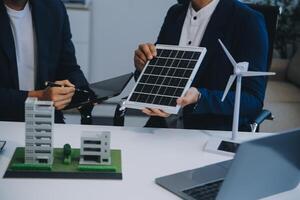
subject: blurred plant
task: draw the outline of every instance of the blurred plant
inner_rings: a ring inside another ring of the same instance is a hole
[[[280,15],[278,20],[278,24],[275,41],[275,49],[277,49],[279,54],[281,58],[288,58],[288,57],[293,55],[296,49],[296,41],[298,34],[296,27],[296,10],[298,5],[298,1],[288,0],[284,0],[275,2],[278,6],[280,6],[281,15]],[[288,48],[290,46],[292,51],[289,56],[289,52]]]
[[[280,14],[278,18],[278,21],[276,35],[274,43],[274,47],[277,51],[280,57],[283,58],[288,58],[293,55],[296,49],[296,40],[299,35],[297,28],[296,29],[297,22],[297,20],[299,24],[299,0],[246,0],[246,2],[257,3],[257,4],[268,5],[278,6],[280,9]]]

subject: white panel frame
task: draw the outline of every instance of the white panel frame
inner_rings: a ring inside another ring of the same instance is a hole
[[[124,104],[124,107],[136,109],[153,108],[160,109],[167,113],[173,114],[177,114],[179,111],[181,107],[179,105],[173,106],[167,106],[155,104],[143,103],[131,101],[130,100],[131,97],[140,81],[141,78],[144,73],[150,62],[151,61],[148,61],[145,66],[138,79],[133,89]],[[188,51],[199,52],[201,53],[199,58],[188,81],[181,96],[181,97],[184,96],[187,91],[190,87],[193,81],[193,80],[197,73],[207,51],[207,49],[203,47],[197,47],[183,46],[165,45],[157,44],[155,49],[170,50],[175,50]]]

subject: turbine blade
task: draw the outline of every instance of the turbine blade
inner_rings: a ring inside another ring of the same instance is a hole
[[[246,71],[248,72],[243,72],[242,75],[243,77],[258,76],[267,76],[274,75],[277,73],[271,72],[264,72],[250,71]]]
[[[225,46],[219,38],[218,40],[223,49],[225,53],[229,59],[233,66],[235,71],[236,71],[237,63],[232,56]]]
[[[225,98],[227,95],[236,77],[236,75],[231,75],[229,79],[225,90],[221,101],[223,102],[225,99]]]

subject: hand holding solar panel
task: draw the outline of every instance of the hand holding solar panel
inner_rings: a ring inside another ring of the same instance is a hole
[[[138,71],[142,71],[148,60],[152,60],[153,58],[157,56],[156,47],[155,48],[154,44],[148,43],[146,44],[140,44],[135,52],[134,58],[134,62],[135,66]]]
[[[177,99],[177,104],[182,107],[184,107],[187,105],[189,105],[197,102],[199,98],[200,94],[200,93],[197,88],[193,87],[191,87],[186,93],[184,96]],[[159,109],[155,109],[145,108],[141,111],[144,113],[148,115],[149,116],[155,116],[164,117],[169,117],[170,115],[169,113],[165,113],[165,112]]]
[[[159,109],[171,114],[177,114],[180,108],[177,104],[177,99],[184,96],[184,95],[190,87],[193,79],[197,72],[206,52],[206,48],[198,47],[184,47],[165,45],[156,45],[157,56],[148,62],[144,68],[136,84],[124,105],[126,107],[138,109],[149,108]]]
[[[145,108],[141,110],[143,111],[142,112],[149,116],[157,116],[165,118],[170,116],[170,114],[165,112],[162,110],[154,108]]]
[[[200,95],[201,95],[197,88],[193,87],[191,87],[186,93],[184,96],[185,97],[179,97],[181,98],[177,99],[177,104],[183,107],[184,107],[188,105],[196,103],[199,99]]]

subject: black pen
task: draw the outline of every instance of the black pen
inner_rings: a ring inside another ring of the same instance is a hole
[[[46,81],[45,84],[46,87],[65,87],[59,84],[54,83],[49,81]],[[76,88],[75,87],[75,91],[79,92],[88,93],[89,93],[89,91]]]

